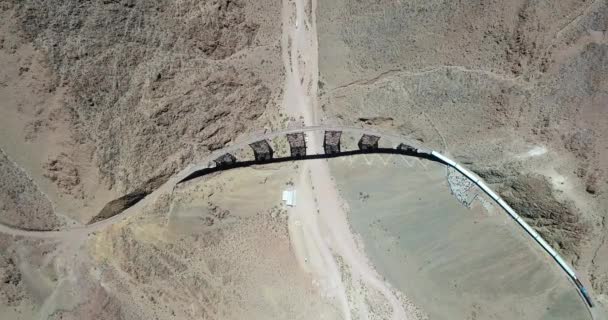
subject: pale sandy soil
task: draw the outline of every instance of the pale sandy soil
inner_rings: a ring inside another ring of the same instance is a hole
[[[398,156],[371,155],[333,159],[329,162],[341,195],[350,207],[349,220],[354,231],[361,236],[361,243],[379,273],[427,313],[430,319],[590,319],[590,315],[576,288],[552,259],[501,209],[475,188],[471,191],[476,195],[469,209],[456,200],[447,184],[445,166],[424,160],[404,159]]]
[[[0,290],[0,311],[12,319],[145,319],[156,318],[197,319],[341,319],[341,313],[320,289],[312,276],[300,268],[290,242],[287,224],[287,213],[281,204],[281,193],[297,176],[293,164],[234,170],[196,180],[180,187],[172,194],[163,194],[143,207],[141,213],[81,239],[61,239],[55,242],[2,238],[2,277],[16,277],[15,288],[3,285]],[[5,269],[5,261],[16,269]]]
[[[319,105],[323,112],[322,122],[380,127],[419,139],[426,145],[446,153],[475,171],[488,181],[554,246],[573,263],[598,300],[607,302],[606,229],[605,218],[608,213],[607,172],[608,161],[605,137],[608,133],[606,75],[608,1],[491,1],[487,2],[391,1],[366,2],[339,0],[319,3],[317,14],[317,33],[319,37]]]
[[[275,166],[256,169],[241,169],[216,176],[202,179],[183,187],[174,195],[170,211],[160,216],[160,220],[134,224],[131,229],[133,238],[116,247],[113,235],[105,235],[95,241],[99,259],[106,260],[118,270],[124,270],[135,275],[134,289],[138,287],[137,281],[142,281],[151,293],[159,289],[170,294],[155,310],[160,313],[165,305],[172,306],[179,318],[240,319],[244,318],[261,319],[282,319],[289,317],[304,319],[335,318],[334,310],[318,291],[309,275],[300,271],[290,246],[287,230],[286,214],[280,207],[280,192],[293,177],[293,166]],[[151,265],[142,269],[145,258],[129,261],[129,252],[136,250],[133,246],[162,249],[159,257],[153,259]],[[116,259],[115,255],[124,255],[124,259]],[[112,287],[119,284],[111,282],[106,285]],[[108,277],[114,272],[110,270],[106,273]],[[251,194],[252,188],[260,191]],[[167,273],[159,272],[159,267]]]
[[[360,297],[347,295],[346,286],[354,283],[344,284],[342,280],[344,270],[339,270],[333,255],[338,256],[353,278],[359,280],[365,285],[380,292],[390,305],[390,313],[379,315],[393,319],[408,319],[402,303],[387,284],[383,282],[356,245],[347,221],[345,212],[325,161],[312,159],[301,166],[301,176],[296,188],[301,194],[300,205],[290,211],[290,229],[293,233],[292,239],[296,252],[300,254],[299,260],[303,267],[315,274],[329,295],[335,298],[337,303],[341,308],[345,319],[369,317],[369,307],[364,304],[365,293]],[[304,1],[296,0],[295,4],[295,16],[289,9],[291,5],[284,5],[283,56],[286,72],[286,91],[283,105],[287,113],[301,121],[306,125],[316,125],[320,115],[317,106],[317,81],[318,71],[317,60],[316,11],[316,1],[310,2],[312,14],[306,14]],[[307,148],[312,153],[321,153],[322,139],[320,135],[314,134],[309,137]]]
[[[608,302],[608,248],[606,237],[608,148],[602,138],[608,134],[606,68],[607,1],[524,1],[454,2],[315,0],[252,1],[140,0],[89,2],[76,1],[0,0],[0,135],[1,223],[28,229],[57,229],[84,225],[111,199],[161,182],[188,165],[254,131],[306,124],[337,123],[375,127],[403,134],[454,157],[488,181],[575,266],[599,303]],[[349,194],[341,183],[346,167],[330,168],[325,161],[317,160],[298,164],[231,171],[191,182],[172,195],[169,187],[138,205],[126,221],[104,223],[90,233],[78,231],[56,241],[1,237],[0,274],[0,315],[10,318],[83,319],[211,318],[414,319],[457,313],[463,318],[482,319],[507,315],[554,318],[554,313],[577,319],[580,301],[561,291],[570,286],[552,270],[539,274],[549,263],[515,232],[496,227],[503,222],[490,201],[475,200],[469,211],[453,199],[392,216],[400,202],[445,190],[445,180],[430,176],[432,183],[416,189],[405,198],[395,190],[381,194],[392,207],[377,207],[354,187],[378,187],[370,192],[396,186],[367,180],[373,175],[362,175]],[[436,214],[451,210],[473,215],[474,220],[449,220],[453,229],[418,219],[420,211]],[[487,246],[503,239],[515,239],[502,249],[509,260],[503,265],[489,264]],[[280,191],[286,187],[298,189],[299,205],[287,212],[279,208]],[[471,230],[498,236],[485,244],[471,238]],[[379,220],[355,225],[364,208]],[[313,134],[309,142],[310,150],[320,149],[322,137]],[[446,261],[445,247],[464,254]],[[391,169],[374,174],[394,181]],[[468,255],[467,241],[473,241],[476,255]],[[443,234],[454,235],[454,242],[440,240]],[[371,157],[366,164],[387,166]],[[505,284],[507,297],[495,293]],[[493,272],[505,273],[505,278],[490,277]],[[352,147],[358,138],[345,136]],[[522,288],[525,281],[535,284],[533,288]],[[279,155],[288,152],[284,140]],[[503,269],[521,262],[522,268]],[[370,246],[370,233],[378,242]]]

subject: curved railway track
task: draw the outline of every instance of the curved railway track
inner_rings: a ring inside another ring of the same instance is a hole
[[[256,134],[241,140],[230,146],[213,152],[199,163],[187,167],[172,177],[158,188],[127,209],[107,219],[84,226],[54,231],[46,231],[28,230],[6,225],[0,224],[0,232],[14,236],[47,239],[68,237],[78,234],[82,235],[92,233],[101,230],[130,216],[136,214],[144,203],[146,198],[172,191],[181,182],[192,178],[193,174],[211,169],[210,164],[220,156],[248,147],[251,143],[263,140],[267,140],[293,133],[301,132],[305,133],[327,131],[339,131],[346,133],[365,135],[372,135],[406,144],[415,148],[417,156],[438,161],[454,168],[476,184],[484,192],[489,196],[527,232],[535,242],[539,244],[566,273],[578,290],[588,306],[592,307],[593,303],[586,289],[581,283],[572,267],[531,227],[501,198],[486,185],[483,180],[459,164],[439,152],[425,148],[415,141],[403,136],[370,129],[342,126],[328,126],[320,125],[286,129],[265,133]],[[368,150],[364,153],[391,153],[402,154],[402,150],[384,148]],[[324,156],[323,154],[314,154],[299,158],[285,158],[284,161],[304,160]],[[332,154],[331,157],[348,156],[356,153],[346,151],[336,154]],[[261,164],[260,162],[252,161],[241,161],[245,166]],[[218,167],[213,172],[234,168],[228,165],[226,168]],[[276,162],[281,159],[274,159],[267,162]]]

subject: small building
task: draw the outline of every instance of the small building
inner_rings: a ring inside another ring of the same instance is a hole
[[[340,153],[340,149],[341,131],[325,131],[324,136],[324,151],[326,155]]]
[[[233,155],[229,153],[227,153],[213,160],[215,162],[216,166],[220,167],[229,166],[235,164],[237,161],[236,157]]]
[[[273,150],[268,141],[264,140],[260,140],[249,145],[253,150],[256,162],[257,161],[265,161],[269,160],[273,158]]]
[[[296,191],[294,190],[284,190],[282,194],[282,197],[283,203],[284,201],[286,205],[292,207],[296,205]]]
[[[296,133],[291,133],[286,135],[287,139],[289,143],[290,147],[291,156],[297,158],[306,157],[306,143],[305,136],[303,132],[298,132]]]
[[[417,149],[416,148],[406,144],[402,143],[400,143],[397,147],[397,149],[406,153],[411,154],[417,153]]]
[[[359,149],[364,151],[365,150],[371,150],[378,149],[378,142],[380,138],[379,136],[371,135],[364,134],[359,141],[358,144]]]

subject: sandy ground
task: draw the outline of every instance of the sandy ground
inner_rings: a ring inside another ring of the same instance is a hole
[[[608,253],[605,238],[606,194],[606,98],[606,1],[491,1],[482,3],[394,1],[268,1],[148,1],[103,2],[8,0],[0,1],[0,143],[1,203],[2,223],[29,229],[57,229],[84,225],[109,200],[165,179],[189,164],[251,132],[287,126],[332,123],[377,127],[403,134],[454,157],[488,181],[575,266],[600,303],[608,301]],[[369,192],[345,188],[340,181],[346,174],[318,159],[290,167],[257,168],[204,178],[210,189],[192,182],[171,198],[165,192],[140,204],[133,216],[117,225],[112,220],[93,232],[75,232],[58,241],[2,237],[0,313],[9,318],[73,319],[208,318],[415,319],[457,313],[464,318],[490,318],[504,315],[555,318],[563,314],[577,319],[580,305],[554,271],[538,274],[548,264],[531,249],[524,255],[516,250],[529,244],[497,225],[502,222],[489,202],[468,194],[396,216],[394,207],[375,208]],[[451,251],[464,253],[475,229],[498,237],[475,245],[477,256],[447,259]],[[300,204],[287,212],[279,209],[278,194],[283,187],[296,187]],[[500,266],[486,261],[503,261],[487,253],[487,246],[501,239],[512,239],[502,255],[512,258]],[[474,220],[447,220],[454,229],[439,228],[443,211],[474,215]],[[445,189],[445,177],[433,176],[427,195]],[[396,208],[403,201],[395,190],[384,194]],[[310,136],[309,150],[320,150],[321,136]],[[419,220],[419,211],[431,212],[433,220]],[[380,184],[364,180],[348,187]],[[454,237],[454,242],[440,240],[444,233]],[[505,296],[495,293],[507,282]],[[441,234],[421,233],[417,230],[445,231]],[[473,275],[484,274],[482,287]],[[504,278],[488,277],[493,272],[505,274]],[[352,145],[357,137],[343,137]],[[523,267],[504,270],[518,262]],[[374,215],[356,213],[365,208]],[[526,281],[535,287],[521,289]],[[415,192],[408,199],[423,198]]]
[[[468,209],[453,195],[446,179],[445,166],[423,160],[404,159],[398,156],[386,156],[370,155],[367,160],[358,155],[349,159],[331,159],[330,165],[340,192],[350,206],[349,220],[355,232],[359,235],[366,252],[377,269],[393,285],[404,293],[434,319],[590,319],[589,313],[575,286],[569,281],[566,275],[542,249],[524,233],[507,214],[474,187]]]
[[[300,268],[290,243],[286,211],[281,205],[281,191],[290,185],[297,175],[293,164],[241,169],[199,179],[181,187],[173,195],[165,194],[155,200],[149,201],[140,214],[81,239],[50,241],[2,238],[2,277],[15,277],[15,290],[3,285],[0,291],[0,313],[14,319],[148,319],[153,318],[204,319],[341,319],[340,312],[320,290],[312,276]],[[15,265],[13,272],[4,267]]]
[[[374,271],[365,257],[357,247],[347,221],[345,212],[326,163],[321,160],[312,160],[302,164],[301,178],[295,188],[301,193],[300,205],[290,211],[290,227],[295,251],[301,254],[299,261],[316,275],[330,296],[335,297],[342,310],[345,319],[353,319],[352,312],[358,312],[357,317],[368,317],[368,307],[356,302],[364,301],[355,297],[348,297],[345,285],[342,281],[343,276],[337,266],[334,255],[341,258],[352,277],[359,279],[367,286],[379,291],[390,304],[390,318],[395,319],[407,319],[406,313],[402,303]],[[317,104],[317,43],[315,14],[316,10],[316,0],[307,4],[313,7],[307,15],[304,1],[298,0],[294,2],[295,14],[289,11],[290,5],[284,5],[283,55],[286,71],[286,91],[283,104],[286,112],[307,125],[314,125],[319,119]],[[307,146],[310,153],[322,153],[322,137],[315,134],[310,137]]]
[[[444,152],[478,173],[515,206],[517,210],[575,266],[598,300],[606,302],[606,226],[604,222],[608,206],[605,168],[608,163],[606,141],[600,137],[608,135],[606,100],[606,20],[608,5],[606,1],[579,2],[575,1],[493,1],[481,3],[394,1],[366,2],[339,0],[318,3],[317,26],[319,57],[319,105],[323,113],[322,122],[378,127],[412,136],[432,148]],[[523,197],[517,190],[525,190],[529,197]]]
[[[157,237],[175,244],[177,248],[201,247],[192,253],[187,253],[187,268],[179,273],[179,279],[185,274],[198,278],[195,283],[203,282],[198,286],[193,286],[191,294],[198,300],[194,314],[187,310],[191,317],[199,316],[216,319],[240,319],[244,317],[258,319],[293,317],[303,319],[335,318],[333,309],[318,292],[309,276],[300,271],[290,248],[287,230],[286,214],[280,207],[280,193],[293,177],[293,166],[270,166],[257,169],[241,169],[197,182],[182,189],[174,196],[173,205],[167,217],[166,231],[154,230],[153,225],[137,226],[135,233],[141,241],[147,240],[152,245],[158,241]],[[247,192],[253,188],[265,190],[254,194]],[[179,292],[182,285],[189,286],[182,282],[173,289]],[[105,248],[105,240],[98,244]],[[191,240],[199,243],[187,244]],[[201,259],[195,257],[202,254]]]

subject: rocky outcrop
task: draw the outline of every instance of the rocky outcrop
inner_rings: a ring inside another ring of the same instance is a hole
[[[125,195],[111,201],[104,206],[103,209],[87,223],[90,224],[110,218],[121,213],[134,205],[165,183],[170,177],[169,175],[162,175],[153,178],[140,186],[133,191]]]
[[[2,253],[0,255],[0,305],[14,306],[18,305],[25,297],[25,293],[22,286],[22,276],[15,263],[15,260],[11,257]]]
[[[561,253],[574,260],[578,259],[580,246],[586,238],[591,226],[581,219],[581,214],[573,203],[560,201],[554,196],[551,186],[544,176],[532,174],[521,174],[507,180],[499,189],[499,193],[505,200],[517,212],[536,230],[542,235],[545,240]]]
[[[56,230],[66,224],[54,214],[53,208],[50,202],[26,173],[15,165],[0,149],[0,177],[2,177],[2,183],[0,183],[0,223],[25,229],[34,230]]]
[[[140,0],[82,2],[76,0],[43,2],[28,0],[2,2],[10,17],[15,20],[13,28],[25,43],[30,42],[43,54],[52,79],[47,91],[66,91],[65,102],[56,110],[39,112],[28,127],[28,139],[33,140],[51,130],[51,123],[58,119],[66,122],[69,148],[57,157],[51,157],[45,165],[46,175],[62,192],[82,199],[82,184],[91,183],[82,175],[81,168],[90,167],[90,160],[102,180],[99,185],[122,194],[133,193],[153,177],[174,173],[188,163],[222,147],[249,128],[264,126],[266,120],[260,119],[269,106],[274,85],[273,80],[255,69],[260,63],[257,57],[250,61],[241,61],[249,49],[273,40],[257,39],[261,21],[253,11],[257,5],[241,1],[220,0],[203,2],[191,0],[181,2]],[[278,51],[268,51],[262,55],[267,58]]]

